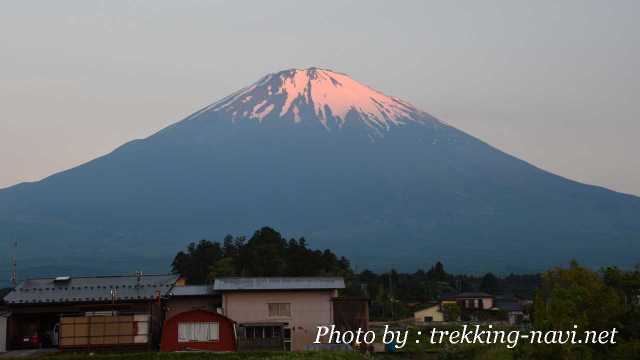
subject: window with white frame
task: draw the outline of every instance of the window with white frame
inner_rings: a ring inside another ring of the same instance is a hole
[[[291,304],[289,303],[269,303],[268,306],[269,316],[272,317],[290,317],[291,315]]]
[[[178,325],[178,342],[210,342],[219,340],[219,324],[216,322],[180,322]]]

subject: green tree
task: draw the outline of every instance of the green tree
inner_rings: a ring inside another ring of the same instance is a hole
[[[608,267],[602,270],[603,278],[606,284],[618,290],[620,295],[623,299],[626,309],[639,305],[638,301],[640,294],[640,271],[637,269],[633,271],[623,271],[616,267]]]
[[[196,243],[191,243],[187,248],[186,252],[180,251],[175,257],[172,263],[172,272],[186,277],[188,282],[192,284],[200,284],[206,282],[212,265],[217,261],[223,258],[224,254],[222,249],[219,243],[214,243],[204,239]]]
[[[458,321],[460,318],[461,314],[461,310],[458,304],[456,303],[446,303],[442,306],[442,310],[444,315],[445,321]]]
[[[231,257],[225,257],[215,262],[211,267],[208,276],[208,280],[212,281],[217,277],[233,276],[237,275],[235,268],[234,259]]]
[[[599,274],[580,266],[574,260],[568,269],[556,268],[543,274],[541,285],[536,294],[534,305],[534,327],[538,330],[573,330],[574,323],[581,330],[610,330],[617,325],[617,320],[624,311],[623,303],[618,293],[611,287],[607,285]],[[606,351],[605,346],[575,345],[547,345],[531,347],[532,352],[539,358],[552,359],[563,359],[586,358],[593,356],[593,353]]]
[[[269,227],[265,227],[256,231],[253,236],[249,239],[245,246],[240,249],[240,255],[244,260],[242,266],[242,273],[252,276],[281,276],[284,272],[286,265],[284,255],[287,242],[282,237],[280,233]]]
[[[582,328],[597,329],[606,329],[612,324],[612,320],[623,311],[621,298],[614,289],[606,285],[602,278],[597,273],[578,265],[574,260],[568,269],[557,268],[547,272],[543,275],[541,285],[536,295],[535,308],[534,307],[535,317],[534,322],[537,328],[546,329],[570,329],[575,324]]]

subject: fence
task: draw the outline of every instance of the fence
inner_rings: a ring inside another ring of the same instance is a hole
[[[60,323],[60,348],[72,348],[113,347],[121,345],[125,346],[136,345],[148,345],[150,338],[150,316],[146,314],[139,314],[135,315],[88,316],[62,317]]]

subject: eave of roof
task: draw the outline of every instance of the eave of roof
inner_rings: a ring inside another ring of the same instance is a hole
[[[168,295],[174,297],[202,297],[219,295],[219,292],[214,290],[211,285],[188,285],[184,286],[175,286]]]
[[[344,279],[340,277],[252,277],[248,278],[236,277],[225,277],[215,279],[213,290],[222,291],[261,291],[302,290],[332,290],[345,288]]]
[[[464,292],[466,293],[450,294],[442,295],[441,300],[467,299],[474,298],[490,298],[495,299],[495,296],[494,296],[490,294],[479,292]]]

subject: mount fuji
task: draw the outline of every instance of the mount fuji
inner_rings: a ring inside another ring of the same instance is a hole
[[[640,198],[572,181],[545,171],[509,155],[437,119],[405,101],[381,93],[338,72],[316,68],[287,70],[269,75],[145,139],[129,142],[107,155],[33,183],[23,183],[0,191],[0,238],[19,241],[19,265],[25,272],[38,274],[128,272],[135,270],[167,271],[174,254],[189,242],[205,238],[219,241],[225,234],[248,235],[261,226],[269,225],[291,237],[305,236],[313,248],[328,248],[351,259],[358,268],[414,270],[440,260],[452,271],[534,272],[575,259],[591,266],[613,265],[628,266],[640,261]],[[0,261],[7,269],[7,258]]]

